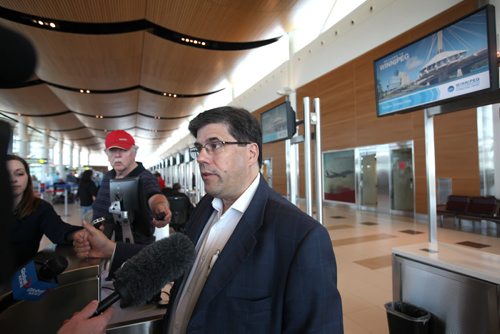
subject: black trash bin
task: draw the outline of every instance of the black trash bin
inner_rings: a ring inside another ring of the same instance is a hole
[[[385,304],[385,310],[386,308],[390,334],[424,334],[429,333],[429,323],[432,315],[427,311],[423,309],[408,303],[397,301],[399,302],[390,302]]]

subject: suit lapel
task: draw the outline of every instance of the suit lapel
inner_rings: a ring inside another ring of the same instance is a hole
[[[255,246],[256,242],[255,234],[262,224],[265,207],[269,193],[269,189],[262,176],[256,192],[251,202],[217,260],[209,276],[201,293],[196,307],[193,313],[193,316],[199,309],[203,309],[229,282],[238,268]]]
[[[214,210],[211,204],[214,197],[207,195],[201,199],[195,210],[186,227],[187,234],[196,245],[196,243],[200,237],[203,230],[211,215]]]

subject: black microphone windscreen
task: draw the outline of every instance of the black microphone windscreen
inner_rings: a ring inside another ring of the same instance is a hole
[[[0,212],[3,212],[2,222],[0,224],[0,254],[2,254],[2,270],[0,270],[0,286],[8,281],[15,272],[18,264],[14,259],[16,255],[12,244],[11,235],[11,230],[14,226],[15,222],[14,216],[12,212],[13,204],[13,197],[10,186],[11,185],[8,171],[7,170],[6,156],[11,145],[12,135],[12,129],[11,125],[0,119],[0,189],[4,189],[3,193],[5,194],[0,202]]]
[[[39,270],[38,275],[38,279],[45,281],[49,281],[56,278],[60,274],[68,267],[68,263],[67,259],[63,256],[56,256],[49,259],[43,263]]]
[[[34,73],[37,61],[36,52],[34,47],[28,39],[15,31],[0,26],[0,49],[0,87],[9,87],[12,85],[18,84],[29,79]]]
[[[114,287],[121,297],[121,301],[120,305],[123,307],[139,305],[146,303],[168,283],[180,278],[191,266],[193,262],[195,253],[193,244],[187,236],[181,233],[175,233],[167,238],[162,239],[146,247],[133,257],[128,260],[115,274]]]
[[[31,42],[27,38],[16,32],[0,26],[0,88],[5,88],[14,87],[18,84],[28,80],[34,73],[37,62],[37,58],[35,49]]]

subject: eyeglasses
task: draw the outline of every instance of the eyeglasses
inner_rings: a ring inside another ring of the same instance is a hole
[[[193,159],[197,159],[198,156],[201,152],[203,148],[204,148],[207,154],[211,155],[217,152],[222,151],[225,145],[245,145],[252,144],[249,142],[233,142],[217,140],[213,140],[203,145],[199,143],[195,143],[194,146],[189,149],[190,154]]]

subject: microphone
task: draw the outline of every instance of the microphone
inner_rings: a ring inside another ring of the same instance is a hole
[[[15,88],[19,84],[29,79],[34,73],[37,62],[37,57],[35,49],[31,42],[25,37],[14,31],[0,26],[0,39],[3,43],[0,43],[0,88]]]
[[[17,272],[11,280],[12,294],[14,300],[28,300],[33,301],[40,300],[45,294],[47,292],[57,287],[57,276],[63,272],[68,267],[68,262],[64,256],[57,256],[56,257],[52,257],[43,262],[34,261],[30,261]]]
[[[8,190],[3,192],[6,194],[0,202],[0,212],[2,212],[2,222],[0,225],[0,254],[2,254],[2,268],[0,271],[0,285],[7,284],[17,269],[14,262],[14,250],[11,244],[11,228],[13,228],[15,221],[12,211],[13,205],[13,197],[10,186],[9,174],[7,169],[6,156],[9,150],[12,137],[12,128],[10,124],[3,120],[0,120],[0,189],[6,189]]]
[[[103,300],[100,303],[93,315],[94,316],[98,315],[114,303],[120,299],[120,307],[135,306],[144,304],[159,292],[163,286],[181,277],[192,265],[194,258],[194,246],[190,239],[185,235],[180,233],[175,233],[168,237],[160,240],[143,248],[140,252],[125,262],[121,268],[116,271],[114,282],[115,291]]]
[[[38,271],[38,278],[43,281],[48,281],[55,280],[57,276],[63,272],[68,266],[68,262],[66,258],[62,256],[57,256],[49,259],[42,263],[40,268]]]

